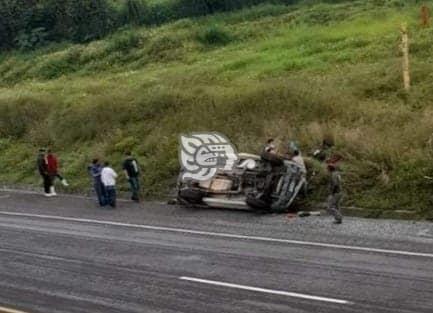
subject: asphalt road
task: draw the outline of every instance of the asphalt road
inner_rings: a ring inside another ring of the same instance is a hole
[[[138,205],[122,202],[116,211],[98,209],[91,200],[66,196],[50,199],[35,195],[0,192],[0,313],[18,310],[29,313],[72,312],[100,313],[115,312],[184,312],[188,313],[253,312],[429,312],[433,312],[433,224],[424,222],[382,221],[348,218],[343,225],[333,225],[331,217],[313,217],[302,219],[289,219],[284,215],[261,215],[243,212],[187,209],[155,203]]]

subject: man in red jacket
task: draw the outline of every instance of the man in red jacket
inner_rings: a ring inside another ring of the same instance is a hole
[[[59,163],[57,157],[53,154],[51,150],[49,148],[46,158],[47,170],[48,174],[51,178],[52,185],[50,187],[50,194],[54,196],[56,194],[55,190],[54,185],[55,178],[59,178],[61,182],[64,186],[68,186],[68,185],[67,181],[58,173]]]

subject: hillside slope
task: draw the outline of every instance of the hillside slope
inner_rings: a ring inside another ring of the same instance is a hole
[[[373,208],[377,217],[387,210],[405,209],[414,210],[422,217],[432,217],[431,183],[423,177],[433,173],[431,138],[433,133],[432,65],[433,29],[419,27],[419,4],[415,1],[371,1],[342,1],[338,4],[318,4],[291,6],[266,5],[231,13],[219,14],[197,19],[186,19],[154,28],[125,29],[104,40],[82,45],[55,45],[33,52],[16,52],[0,55],[0,181],[9,184],[39,184],[35,169],[35,154],[39,146],[52,146],[61,157],[64,173],[72,183],[71,190],[82,191],[89,187],[86,166],[93,156],[108,158],[117,165],[126,149],[132,149],[139,157],[144,173],[144,189],[149,196],[166,194],[178,172],[177,137],[180,132],[214,130],[227,134],[241,151],[256,152],[267,137],[277,137],[282,145],[290,139],[298,140],[305,154],[317,147],[324,137],[333,137],[338,151],[345,156],[344,169],[345,186],[347,193],[346,204]],[[411,64],[413,85],[409,94],[402,91],[401,58],[399,50],[399,27],[404,21],[409,24],[411,43]],[[311,198],[317,200],[324,196],[323,189]]]

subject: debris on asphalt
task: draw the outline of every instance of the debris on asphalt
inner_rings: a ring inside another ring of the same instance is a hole
[[[321,214],[321,212],[319,211],[299,211],[297,214],[298,217],[303,217],[316,216],[320,216]]]

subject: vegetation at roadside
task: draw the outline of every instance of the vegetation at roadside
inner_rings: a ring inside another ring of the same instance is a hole
[[[119,165],[124,151],[130,149],[138,156],[143,169],[143,189],[148,196],[164,196],[174,184],[178,170],[177,150],[179,133],[204,130],[218,130],[232,139],[240,151],[256,152],[268,137],[278,138],[282,146],[290,139],[295,139],[306,154],[314,150],[325,137],[332,137],[336,144],[335,149],[344,156],[344,182],[347,196],[344,204],[371,208],[375,217],[393,210],[414,210],[420,217],[433,218],[431,191],[433,186],[424,176],[433,174],[432,149],[433,127],[432,72],[433,28],[420,28],[419,23],[420,1],[387,0],[349,1],[302,1],[295,5],[269,3],[235,11],[181,19],[158,26],[126,26],[100,40],[76,44],[65,42],[50,45],[31,51],[14,50],[0,54],[0,182],[38,185],[38,177],[35,173],[35,155],[39,146],[52,146],[60,155],[64,174],[72,183],[71,190],[84,191],[91,187],[85,168],[92,157],[99,156]],[[410,29],[412,88],[410,92],[403,91],[402,83],[399,27],[405,21]],[[326,189],[322,175],[312,181],[318,188],[311,198],[312,202],[324,199]]]
[[[218,12],[231,11],[262,3],[294,4],[299,0],[65,0],[61,1],[55,0],[8,0],[0,2],[0,49],[20,48],[24,51],[43,46],[50,42],[71,41],[81,43],[101,38],[125,25],[157,25],[182,18],[202,16]]]

